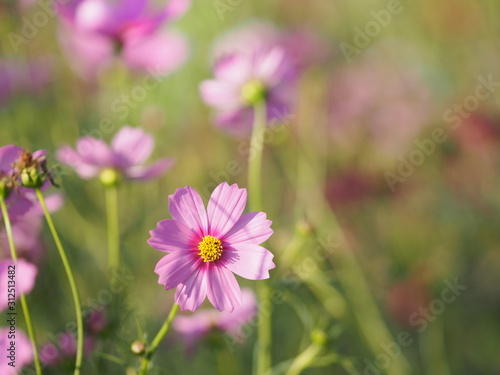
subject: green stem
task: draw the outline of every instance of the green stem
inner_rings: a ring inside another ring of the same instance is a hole
[[[46,220],[53,237],[67,275],[72,295],[75,308],[77,324],[77,348],[74,375],[79,375],[83,358],[84,337],[83,326],[83,319],[80,299],[73,272],[62,244],[50,214],[48,210],[43,196],[40,189],[36,189],[36,193],[44,212]]]
[[[266,103],[263,101],[254,105],[254,124],[250,144],[251,152],[250,150],[248,172],[249,200],[250,212],[262,211],[261,188],[262,157],[264,142],[264,133],[266,128],[267,118],[267,112]],[[261,375],[265,374],[271,367],[271,314],[259,314],[258,331],[256,374]],[[267,304],[270,299],[270,287],[266,281],[261,281],[258,290],[259,305],[263,306]]]
[[[298,375],[302,373],[306,369],[311,366],[322,349],[322,345],[316,343],[312,343],[309,347],[305,349],[302,353],[295,358],[291,365],[285,375]]]
[[[118,269],[120,261],[119,238],[118,198],[117,193],[117,189],[116,184],[112,186],[108,186],[105,188],[106,192],[107,219],[108,237],[108,265],[110,269]]]
[[[41,375],[42,371],[38,352],[36,343],[36,339],[30,314],[27,302],[23,293],[20,291],[20,300],[22,308],[26,323],[28,335],[31,342],[36,372],[37,375]],[[14,262],[17,263],[18,258],[14,241],[12,227],[7,207],[4,199],[0,197],[0,202],[1,210],[4,221],[9,244],[10,248],[11,256]]]
[[[164,337],[167,333],[173,320],[177,313],[179,309],[179,305],[174,304],[166,320],[149,346],[144,355],[142,361],[140,370],[138,375],[146,375],[148,372],[149,364],[151,359]]]
[[[262,156],[264,141],[264,133],[266,128],[267,116],[266,102],[260,102],[254,105],[254,122],[250,144],[250,150],[248,170],[249,201],[250,211],[260,211],[262,208],[261,193],[261,178]]]

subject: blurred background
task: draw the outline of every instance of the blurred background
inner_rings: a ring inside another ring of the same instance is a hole
[[[271,283],[279,298],[272,304],[274,374],[284,373],[312,342],[319,342],[320,349],[303,374],[370,374],[487,375],[500,374],[500,243],[499,239],[500,93],[500,4],[494,0],[346,1],[193,1],[189,9],[160,26],[172,34],[168,42],[130,56],[120,43],[110,53],[102,40],[82,40],[73,34],[71,13],[82,1],[66,1],[57,6],[46,0],[2,0],[0,7],[0,137],[2,145],[15,144],[30,150],[46,149],[66,202],[53,216],[76,271],[84,305],[99,310],[99,323],[85,359],[83,374],[133,374],[137,361],[129,347],[144,331],[153,337],[173,303],[174,291],[164,291],[153,271],[161,255],[145,243],[158,220],[168,219],[168,195],[189,184],[207,199],[215,186],[225,180],[245,188],[248,137],[232,135],[214,125],[214,112],[200,99],[199,83],[213,76],[212,65],[223,51],[249,48],[254,41],[278,44],[287,50],[299,74],[295,102],[289,114],[267,134],[263,165],[264,206],[275,232],[266,246],[275,254],[276,269],[271,272]],[[125,269],[114,276],[124,290],[109,293],[104,192],[98,182],[81,180],[73,170],[54,159],[58,148],[87,135],[108,141],[126,124],[143,128],[156,138],[154,157],[174,157],[177,163],[161,180],[120,186],[120,228]],[[29,297],[39,342],[57,346],[74,313],[64,275],[51,238],[44,228],[35,246],[27,245],[25,257],[40,266],[36,285]],[[174,334],[165,342],[155,360],[157,374],[251,374],[256,328],[250,324],[241,343],[229,344],[220,333],[204,339],[194,351],[186,354],[182,339]],[[71,358],[47,365],[46,374],[68,374],[72,364]],[[90,6],[85,16],[92,22],[100,22]],[[161,0],[147,4],[153,9],[166,6]],[[256,284],[239,278],[240,284],[253,288]],[[5,241],[1,242],[3,257],[8,255]]]

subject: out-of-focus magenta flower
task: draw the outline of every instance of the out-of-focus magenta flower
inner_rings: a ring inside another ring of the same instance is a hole
[[[250,289],[242,289],[241,294],[242,301],[241,305],[235,308],[233,312],[229,312],[225,311],[221,312],[211,309],[202,309],[189,316],[182,315],[177,317],[173,323],[173,327],[183,338],[188,352],[192,352],[198,342],[205,337],[214,331],[230,334],[236,342],[242,342],[246,338],[242,329],[247,324],[257,315],[257,303],[255,295]]]
[[[296,72],[285,50],[279,46],[271,49],[264,48],[255,50],[250,54],[237,53],[221,58],[215,63],[214,72],[215,78],[202,82],[200,86],[201,95],[205,103],[215,108],[217,112],[215,121],[217,125],[229,132],[237,135],[250,133],[253,123],[254,110],[253,106],[260,101],[266,101],[268,121],[283,119],[291,110],[295,94]]]
[[[5,287],[0,292],[0,311],[5,310],[9,305],[8,295],[12,293],[7,290],[13,284],[8,281],[14,281],[14,286],[12,287],[15,291],[15,296],[17,300],[22,292],[24,295],[29,294],[35,285],[35,281],[38,271],[37,267],[33,264],[27,262],[22,259],[18,259],[17,263],[10,259],[5,259],[0,261],[0,281]]]
[[[0,330],[0,350],[2,354],[0,357],[0,373],[3,375],[14,375],[19,374],[22,368],[32,363],[33,361],[33,352],[31,344],[28,338],[19,328],[15,329],[15,350],[13,354],[10,350],[12,338],[11,340],[9,337],[10,328],[6,327],[2,327]],[[15,367],[10,366],[9,363],[13,360],[8,357],[12,354],[15,361]]]
[[[101,332],[105,329],[108,324],[108,321],[105,314],[104,313],[97,310],[92,310],[89,315],[86,319],[85,321],[87,330],[92,333],[97,334]]]
[[[41,93],[46,86],[51,82],[51,73],[50,64],[48,59],[40,58],[42,59],[34,59],[28,63],[18,59],[0,59],[0,108],[17,96],[24,95],[32,96]]]
[[[269,278],[269,270],[275,267],[272,253],[259,245],[270,237],[273,231],[270,227],[271,223],[263,212],[253,212],[242,215],[247,199],[246,189],[241,189],[235,184],[230,186],[225,182],[217,187],[212,194],[206,211],[199,194],[189,186],[177,190],[174,195],[169,196],[169,207],[173,220],[164,220],[159,222],[156,229],[150,232],[149,245],[158,250],[169,253],[158,262],[155,271],[159,276],[159,282],[167,289],[177,288],[175,298],[181,309],[195,311],[208,296],[209,301],[220,311],[225,310],[232,311],[241,304],[241,290],[233,273],[248,279],[257,280]]]
[[[130,69],[153,71],[155,75],[166,75],[179,67],[186,59],[188,55],[188,44],[184,36],[171,30],[163,30],[164,26],[183,15],[190,6],[190,0],[171,0],[161,8],[154,10],[150,9],[151,1],[145,0],[120,0],[115,2],[107,0],[72,0],[58,7],[61,21],[60,39],[64,49],[74,68],[83,78],[94,79],[101,69],[112,63],[115,57],[119,57]]]
[[[42,345],[39,352],[40,356],[40,361],[45,365],[50,367],[58,365],[61,362],[67,359],[72,359],[75,357],[77,344],[75,335],[71,333],[65,332],[58,335],[58,340],[57,344],[51,343],[46,343]],[[94,349],[96,345],[95,338],[87,336],[84,340],[84,355],[89,355]]]
[[[130,180],[140,180],[144,181],[158,177],[167,171],[175,162],[170,158],[161,159],[148,166],[142,165],[150,156],[154,148],[154,137],[141,129],[125,126],[115,135],[109,147],[104,141],[90,137],[83,137],[77,141],[76,151],[68,146],[64,146],[57,152],[57,160],[75,169],[81,178],[88,179],[98,177],[105,183],[108,175],[112,178],[117,172],[120,177]]]
[[[397,49],[398,44],[385,46],[378,46],[364,52],[362,59],[338,70],[333,78],[330,101],[331,127],[335,145],[342,151],[357,150],[361,147],[372,146],[377,155],[394,158],[403,153],[411,146],[418,134],[427,124],[432,114],[433,108],[430,90],[426,85],[423,76],[419,71],[391,57],[390,52]]]

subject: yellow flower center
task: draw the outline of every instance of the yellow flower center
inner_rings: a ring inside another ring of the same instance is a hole
[[[253,105],[265,100],[266,94],[266,88],[264,84],[258,80],[254,79],[247,82],[242,86],[241,90],[241,94],[244,102],[249,105]]]
[[[223,250],[222,242],[218,238],[211,236],[205,236],[202,240],[198,245],[199,252],[198,255],[200,255],[204,262],[212,262],[220,258],[222,254]]]

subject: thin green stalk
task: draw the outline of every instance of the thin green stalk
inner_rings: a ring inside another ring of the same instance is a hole
[[[254,121],[250,145],[250,150],[248,170],[249,204],[251,212],[262,210],[261,191],[261,178],[262,156],[264,141],[264,133],[266,128],[267,118],[267,114],[266,103],[263,101],[254,105]]]
[[[149,346],[144,355],[142,361],[139,373],[139,375],[146,375],[148,372],[149,364],[151,359],[158,347],[161,342],[167,333],[171,325],[171,324],[179,309],[179,305],[174,304],[166,320]]]
[[[314,342],[294,359],[287,372],[286,371],[286,375],[298,375],[302,373],[306,369],[312,365],[318,355],[322,351],[323,346],[318,343]]]
[[[267,116],[267,110],[265,101],[261,101],[254,105],[254,122],[250,145],[251,149],[249,157],[248,174],[249,200],[250,212],[262,211],[261,182],[262,157],[264,142],[264,133],[266,128]],[[270,369],[272,364],[271,357],[271,314],[259,314],[258,331],[256,374],[261,375],[265,374]],[[267,304],[270,299],[270,288],[267,281],[261,281],[258,290],[259,305],[263,306]]]
[[[30,314],[27,302],[23,293],[20,291],[20,300],[22,308],[26,323],[28,334],[33,350],[33,354],[36,372],[37,375],[41,375],[42,371],[38,352],[36,343],[36,339]],[[10,248],[11,256],[14,262],[17,263],[18,258],[14,241],[12,227],[9,216],[7,207],[4,199],[0,197],[0,202],[1,210],[4,221],[9,244]]]
[[[119,236],[119,227],[118,206],[117,185],[109,186],[105,187],[106,193],[107,219],[108,237],[108,265],[110,269],[118,269],[120,263]]]
[[[84,340],[83,323],[83,319],[79,293],[76,284],[73,272],[62,244],[50,214],[48,210],[42,193],[40,189],[36,189],[36,194],[44,212],[46,220],[53,237],[67,275],[72,295],[75,308],[77,324],[77,348],[74,375],[80,375],[80,373],[83,357]]]

